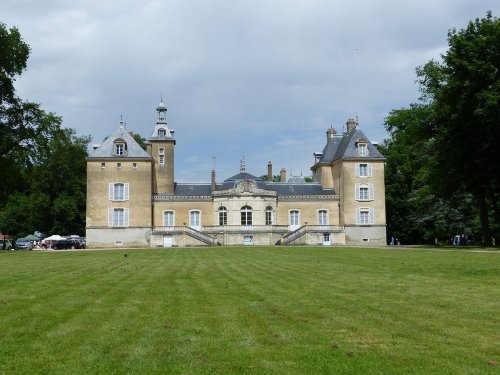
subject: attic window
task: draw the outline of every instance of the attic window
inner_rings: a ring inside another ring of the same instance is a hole
[[[360,156],[368,156],[368,150],[367,143],[363,142],[359,142],[357,145],[357,155]]]
[[[127,151],[127,146],[126,142],[122,139],[118,139],[114,141],[114,145],[113,152],[114,150],[114,155],[119,156],[121,156],[126,155]]]
[[[166,134],[166,130],[164,129],[159,129],[158,132],[158,137],[162,139],[165,138]]]

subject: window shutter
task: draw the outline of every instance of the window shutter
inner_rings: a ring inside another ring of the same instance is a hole
[[[109,200],[113,201],[114,199],[114,185],[113,183],[109,183]]]
[[[369,222],[370,224],[374,224],[374,208],[370,208],[369,213]]]
[[[124,200],[128,201],[129,199],[129,183],[125,183],[124,186]]]
[[[360,164],[356,164],[355,167],[355,175],[356,177],[360,177]]]
[[[355,199],[358,200],[360,199],[360,185],[361,184],[357,183],[355,185]]]
[[[374,187],[373,183],[370,183],[369,186],[369,198],[370,200],[374,200]]]
[[[127,227],[129,226],[129,208],[124,208],[124,226]]]
[[[356,224],[359,225],[361,221],[360,216],[360,209],[358,208],[356,208]]]
[[[373,165],[369,164],[367,165],[367,169],[368,171],[367,170],[368,177],[372,177],[372,166]]]
[[[113,218],[114,210],[113,208],[109,208],[108,211],[108,227],[113,227]]]

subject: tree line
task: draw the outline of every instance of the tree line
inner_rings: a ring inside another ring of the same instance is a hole
[[[461,234],[478,243],[488,246],[499,242],[500,224],[500,85],[499,80],[500,58],[500,21],[489,11],[484,18],[472,20],[463,30],[451,29],[448,34],[448,50],[441,57],[440,61],[432,60],[416,70],[421,97],[406,108],[394,109],[387,116],[385,126],[389,136],[379,148],[386,158],[386,177],[387,236],[397,236],[402,243],[423,243],[446,242],[452,235]],[[74,130],[62,127],[62,119],[53,113],[46,113],[38,104],[21,99],[15,94],[14,79],[26,69],[30,48],[23,40],[17,28],[0,24],[0,232],[20,236],[39,231],[47,233],[84,234],[85,229],[86,159],[90,136],[78,136]]]
[[[389,137],[380,148],[386,158],[386,195],[388,235],[393,233],[405,243],[419,243],[445,241],[452,235],[463,235],[479,243],[489,246],[499,241],[500,223],[500,86],[499,78],[500,60],[500,21],[489,11],[484,18],[472,21],[462,30],[451,29],[448,34],[448,49],[441,57],[441,61],[432,60],[416,70],[421,96],[418,102],[410,104],[408,108],[395,109],[388,114],[385,124]]]
[[[24,100],[17,96],[14,85],[15,80],[27,67],[30,47],[22,38],[18,29],[14,27],[10,28],[0,22],[0,232],[14,237],[21,237],[39,231],[43,233],[77,234],[85,235],[86,175],[86,164],[85,160],[90,137],[77,136],[75,130],[62,127],[62,118],[52,113],[47,113],[36,103]]]

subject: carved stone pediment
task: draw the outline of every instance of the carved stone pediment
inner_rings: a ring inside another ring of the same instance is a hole
[[[277,196],[277,193],[275,191],[262,189],[258,188],[256,182],[252,180],[242,180],[237,182],[235,187],[231,189],[218,191],[214,191],[213,194],[215,196],[239,196],[243,195],[256,196]]]
[[[244,180],[239,182],[238,182],[234,190],[239,193],[248,192],[252,193],[256,193],[257,191],[258,190],[265,191],[262,189],[258,189],[256,183],[254,181],[248,180]]]

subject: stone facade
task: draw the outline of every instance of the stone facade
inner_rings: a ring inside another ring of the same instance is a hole
[[[346,133],[338,135],[332,127],[327,132],[327,142],[322,153],[315,153],[312,184],[296,178],[285,181],[284,169],[281,173],[281,182],[269,182],[247,173],[243,164],[239,173],[217,184],[214,170],[211,183],[179,183],[174,180],[175,139],[173,130],[169,129],[166,120],[166,107],[161,103],[157,108],[158,119],[145,150],[140,147],[123,125],[101,145],[87,159],[87,217],[86,234],[88,247],[113,247],[117,246],[138,247],[201,246],[220,245],[289,245],[293,244],[312,245],[351,245],[364,244],[379,245],[386,244],[385,219],[384,159],[358,128],[355,120],[349,120]],[[272,175],[272,163],[268,163],[268,175]]]

